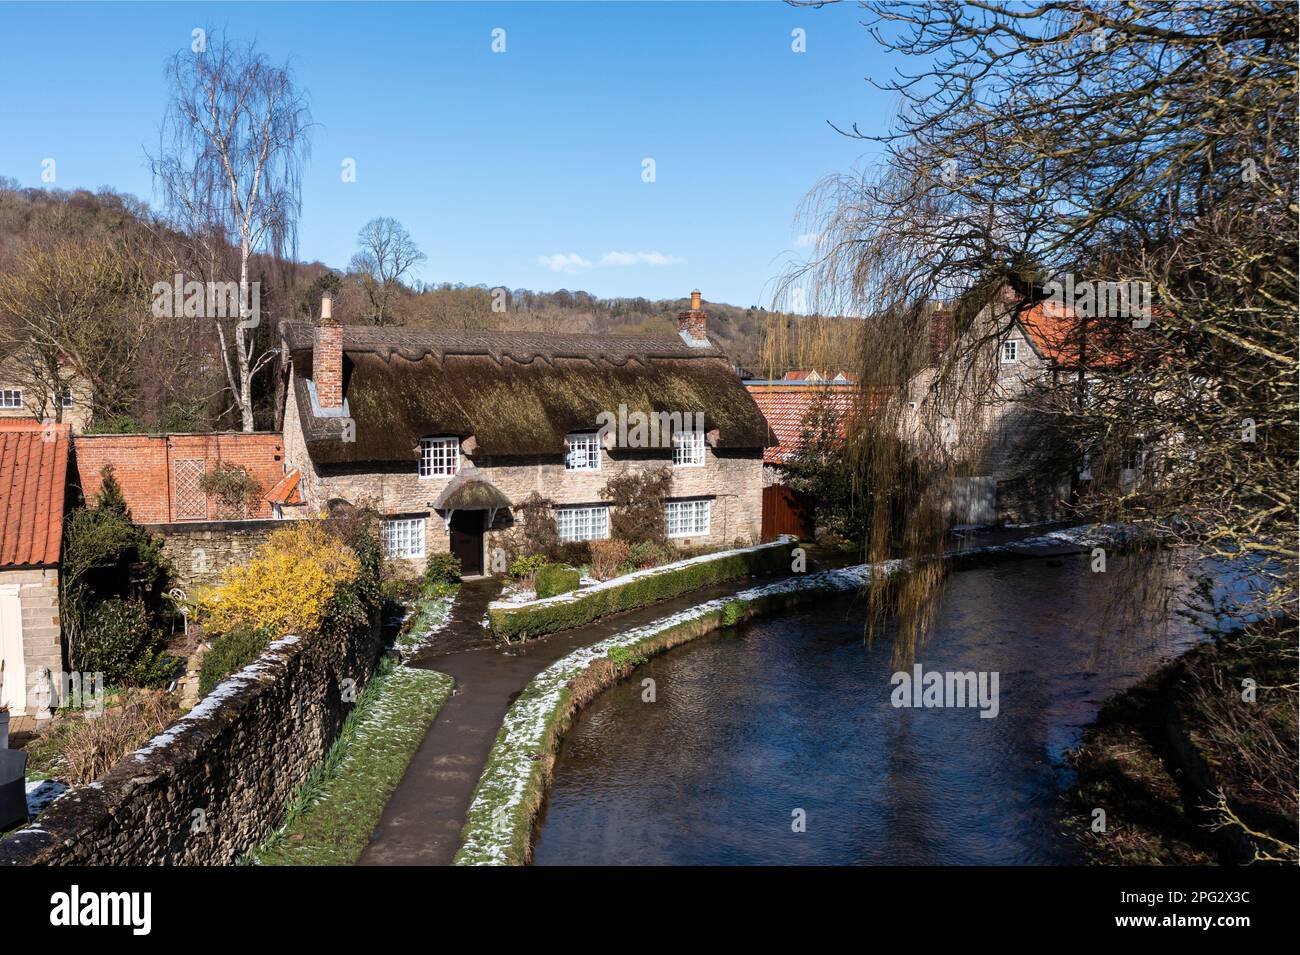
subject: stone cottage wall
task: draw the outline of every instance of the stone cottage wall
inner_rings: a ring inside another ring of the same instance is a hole
[[[213,692],[201,704],[141,750],[118,763],[99,784],[77,788],[48,808],[35,825],[0,839],[0,865],[48,864],[64,865],[227,864],[265,838],[280,823],[287,803],[336,739],[356,696],[373,674],[382,646],[382,634],[376,625],[339,641],[312,637],[279,641],[259,660]]]

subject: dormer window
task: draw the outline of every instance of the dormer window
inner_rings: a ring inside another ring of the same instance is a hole
[[[449,477],[455,475],[458,469],[460,440],[454,437],[423,438],[420,443],[420,454],[418,472],[419,478]]]
[[[600,443],[597,433],[577,433],[565,436],[568,447],[565,465],[567,471],[600,471]]]
[[[675,431],[672,436],[672,463],[674,467],[701,466],[705,463],[705,434],[701,431],[690,430],[688,431]]]
[[[1018,361],[1018,340],[1010,340],[1002,343],[1001,359],[1003,363],[1013,363]]]

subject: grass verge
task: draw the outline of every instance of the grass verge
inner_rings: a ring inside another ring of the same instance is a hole
[[[338,739],[293,798],[280,828],[253,852],[238,861],[244,864],[279,865],[353,865],[367,844],[387,802],[438,711],[450,695],[455,681],[445,674],[400,666],[386,658],[361,694]]]

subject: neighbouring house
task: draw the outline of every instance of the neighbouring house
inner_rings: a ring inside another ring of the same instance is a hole
[[[0,660],[3,664],[3,686],[0,705],[7,705],[12,715],[30,715],[28,696],[43,668],[50,671],[54,693],[60,685],[60,675],[65,671],[59,607],[59,575],[67,485],[69,480],[70,428],[68,424],[44,425],[31,422],[0,420]]]
[[[951,499],[955,523],[986,524],[1052,519],[1059,516],[1059,504],[1071,494],[1071,473],[1038,474],[1042,466],[1034,452],[1044,425],[1035,406],[1025,398],[1043,383],[1073,387],[1083,364],[1085,381],[1121,365],[1123,357],[1115,344],[1092,343],[1085,353],[1079,338],[1086,323],[1073,309],[1045,298],[1026,303],[1007,285],[1000,290],[972,321],[968,335],[988,335],[990,328],[999,330],[979,351],[978,366],[967,371],[971,379],[986,375],[991,387],[979,403],[964,402],[960,407],[945,407],[937,417],[940,441],[945,450],[962,456],[967,474],[957,479]],[[905,433],[922,419],[925,404],[934,399],[934,370],[918,374],[903,391]],[[951,304],[936,304],[931,325],[931,353],[937,365],[949,344]],[[1130,469],[1120,475],[1120,481],[1133,482],[1141,472],[1142,460],[1139,451]],[[1085,461],[1077,475],[1088,479]]]
[[[851,384],[855,382],[856,378],[842,371],[836,372],[833,376],[828,373],[824,375],[816,369],[798,370],[787,371],[782,377],[781,381],[789,383],[795,382],[844,384]]]
[[[762,540],[774,540],[782,534],[791,534],[803,540],[816,535],[816,503],[810,495],[799,493],[786,485],[790,464],[799,449],[809,412],[825,401],[839,419],[842,434],[856,401],[857,386],[842,375],[835,379],[828,379],[814,372],[789,372],[779,380],[748,379],[744,383],[769,425],[774,441],[763,453],[763,485]]]
[[[336,502],[375,507],[384,517],[385,552],[421,567],[428,555],[449,552],[459,556],[465,576],[483,573],[498,545],[505,551],[520,504],[535,493],[550,501],[562,540],[601,540],[610,534],[610,506],[601,491],[612,476],[625,471],[672,470],[664,517],[670,538],[680,546],[725,545],[760,538],[763,450],[770,440],[766,421],[725,355],[711,344],[698,291],[678,318],[678,336],[662,338],[343,326],[333,321],[328,297],[318,324],[287,322],[280,327],[286,367],[284,429],[286,462],[308,515],[320,512]]]
[[[0,358],[0,420],[9,419],[69,424],[74,434],[79,434],[88,426],[92,415],[92,392],[89,382],[68,362],[60,362],[57,375],[33,374],[25,364],[31,357],[12,354]],[[50,384],[57,378],[57,384]]]

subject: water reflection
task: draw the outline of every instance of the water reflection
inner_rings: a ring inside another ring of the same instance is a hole
[[[1107,574],[1092,574],[1084,558],[1010,563],[954,574],[939,608],[936,629],[916,659],[928,671],[1000,671],[1000,715],[981,720],[978,709],[898,709],[890,704],[891,640],[863,645],[863,606],[851,598],[830,601],[697,641],[645,664],[633,679],[603,694],[580,715],[564,744],[535,850],[536,864],[1037,864],[1077,862],[1073,848],[1059,833],[1059,793],[1069,779],[1058,761],[1108,694],[1131,684],[1193,637],[1161,610],[1124,634],[1100,612],[1125,563],[1114,558]],[[657,703],[641,703],[641,678],[657,683]],[[791,832],[792,811],[806,811],[807,832]]]

